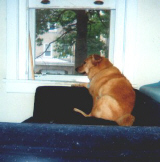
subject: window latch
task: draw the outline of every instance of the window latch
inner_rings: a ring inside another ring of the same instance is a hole
[[[50,4],[50,0],[42,0],[41,3],[44,4]]]

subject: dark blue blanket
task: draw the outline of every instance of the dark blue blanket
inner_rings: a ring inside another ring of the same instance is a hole
[[[67,161],[111,161],[115,160],[120,161],[153,161],[160,160],[160,127],[131,127],[109,126],[96,126],[61,124],[39,124],[23,123],[19,124],[11,123],[0,123],[0,161],[7,161],[14,162],[12,161],[24,162],[29,161],[34,162]]]

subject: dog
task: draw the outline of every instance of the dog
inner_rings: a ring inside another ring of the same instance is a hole
[[[77,73],[86,73],[90,81],[89,83],[81,83],[73,85],[73,86],[84,87],[88,88],[90,93],[93,98],[93,107],[90,113],[91,114],[86,114],[86,113],[76,108],[73,110],[81,114],[86,117],[92,117],[101,118],[107,120],[115,121],[119,126],[132,126],[135,120],[135,117],[131,114],[135,103],[135,92],[131,84],[126,78],[119,70],[117,67],[113,66],[113,65],[107,58],[99,56],[100,55],[95,54],[91,55],[86,59],[85,59],[83,64],[76,68]]]

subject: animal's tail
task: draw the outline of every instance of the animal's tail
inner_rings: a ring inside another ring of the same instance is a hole
[[[130,114],[127,114],[121,117],[116,121],[118,124],[118,125],[123,126],[132,126],[134,121],[135,121],[135,117]]]
[[[74,111],[79,113],[86,117],[90,117],[92,115],[88,114],[87,114],[80,110],[76,108],[74,108]]]

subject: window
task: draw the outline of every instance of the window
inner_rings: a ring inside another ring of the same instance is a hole
[[[54,80],[56,76],[50,76],[53,75],[79,75],[75,71],[75,67],[79,66],[83,62],[85,58],[94,53],[98,54],[102,56],[108,57],[109,53],[109,43],[110,21],[110,10],[84,9],[86,10],[80,9],[35,9],[35,23],[36,29],[35,33],[36,37],[36,40],[32,40],[35,44],[35,63],[34,65],[35,79],[40,79],[44,80],[46,78],[50,78],[50,80]],[[44,46],[46,48],[41,48]],[[51,32],[54,31],[56,30],[56,32]],[[46,73],[43,72],[46,71]]]
[[[52,56],[51,52],[52,54],[51,47],[49,44],[45,43],[44,45],[44,49],[45,53],[44,52],[45,57],[51,57]]]
[[[127,46],[131,48],[126,48],[126,44],[128,44],[126,38],[128,31],[130,31],[134,25],[135,20],[131,17],[135,18],[136,14],[134,14],[136,7],[136,1],[129,1],[123,0],[119,1],[115,0],[104,0],[104,5],[95,5],[93,0],[74,0],[58,1],[50,0],[50,4],[45,5],[41,4],[41,0],[14,0],[16,1],[7,0],[7,74],[6,78],[7,90],[9,92],[34,92],[36,87],[42,85],[69,85],[74,82],[81,81],[87,81],[87,77],[83,76],[76,76],[72,75],[65,69],[57,69],[56,68],[54,72],[48,68],[48,72],[42,72],[46,76],[44,80],[42,78],[32,81],[31,64],[28,45],[29,38],[31,38],[32,52],[33,60],[35,60],[36,38],[35,31],[36,33],[35,19],[36,21],[36,10],[43,9],[72,9],[79,10],[77,9],[89,10],[87,9],[96,10],[110,10],[110,28],[109,37],[110,35],[108,54],[109,59],[122,71],[124,67],[125,52],[134,47],[134,43],[132,42]],[[59,27],[59,23],[55,24],[48,24],[49,32],[57,33]],[[66,51],[68,49],[67,44],[63,43],[63,47]],[[52,55],[54,48],[51,47],[48,52]],[[54,79],[52,78],[48,78],[46,77],[54,75]],[[127,15],[131,15],[130,18],[126,19]],[[133,31],[132,37],[134,37],[134,33]],[[45,73],[51,73],[48,75]]]

